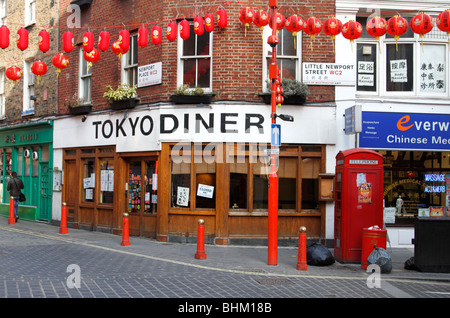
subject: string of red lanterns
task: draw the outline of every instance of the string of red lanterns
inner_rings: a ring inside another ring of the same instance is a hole
[[[332,39],[334,53],[334,41],[336,36],[341,33],[344,38],[348,39],[351,43],[362,35],[362,27],[360,23],[352,20],[343,24],[340,20],[335,17],[329,18],[323,23],[317,18],[313,16],[305,19],[295,13],[287,18],[277,12],[277,32],[285,28],[294,35],[294,46],[297,33],[302,31],[310,36],[311,50],[313,50],[312,40],[322,31]],[[410,23],[398,14],[387,20],[378,16],[368,19],[365,27],[368,34],[379,42],[381,36],[387,33],[395,38],[397,44],[399,37],[406,33],[408,27],[422,38],[433,29],[433,18],[424,12],[420,12],[412,18]],[[90,31],[83,33],[84,58],[93,65],[100,57],[99,50],[104,52],[108,50],[110,41],[110,33],[106,31],[100,31],[98,42],[98,51],[94,46],[94,34]],[[219,28],[225,28],[228,23],[226,10],[222,7],[216,12],[216,22],[213,14],[209,12],[205,14],[204,19],[201,15],[194,18],[194,33],[199,36],[206,32],[213,32],[215,21]],[[244,24],[246,37],[247,29],[251,23],[260,28],[261,32],[266,25],[272,26],[272,20],[267,12],[262,9],[255,11],[248,6],[239,11],[239,20]],[[168,41],[175,41],[178,33],[183,40],[190,38],[190,23],[184,19],[178,23],[172,21],[167,24],[166,37]],[[119,38],[111,44],[111,49],[119,58],[129,50],[130,42],[130,32],[123,28],[119,33]],[[450,8],[440,13],[436,20],[436,25],[441,31],[446,32],[450,42]],[[29,37],[27,29],[21,27],[17,32],[17,47],[22,51],[28,48]],[[38,49],[44,53],[50,49],[50,36],[46,30],[41,30],[38,35]],[[64,52],[69,53],[74,49],[74,34],[67,30],[62,37],[62,45]],[[151,28],[150,36],[153,44],[158,45],[162,42],[163,32],[161,26],[156,25]],[[138,31],[138,46],[147,47],[149,40],[149,29],[143,25]],[[9,46],[10,30],[5,26],[0,26],[0,48],[5,49]],[[63,59],[66,67],[68,63],[68,57],[63,58],[57,53],[52,61],[58,72],[64,68]],[[36,65],[32,68],[32,72],[39,77],[47,72],[47,66],[42,61],[38,61]],[[15,81],[21,78],[13,74],[18,74],[22,71],[15,66],[10,69],[8,78]],[[86,54],[95,51],[92,55]]]

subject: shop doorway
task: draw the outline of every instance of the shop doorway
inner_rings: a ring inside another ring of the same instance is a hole
[[[130,235],[141,236],[156,238],[156,220],[157,208],[158,162],[156,158],[146,158],[138,159],[134,158],[127,161],[127,179],[126,188],[127,198],[126,203],[129,216],[129,229]]]

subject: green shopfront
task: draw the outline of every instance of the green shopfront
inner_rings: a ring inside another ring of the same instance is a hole
[[[53,149],[52,145],[53,135],[53,121],[46,121],[37,123],[10,127],[0,129],[0,215],[8,217],[9,213],[9,205],[10,195],[7,189],[7,184],[10,178],[10,173],[15,170],[24,184],[24,188],[22,191],[26,197],[26,201],[20,204],[18,213],[20,219],[29,220],[51,221],[52,201],[52,185]]]

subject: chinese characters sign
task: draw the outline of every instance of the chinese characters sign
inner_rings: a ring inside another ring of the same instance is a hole
[[[445,55],[443,51],[443,46],[433,45],[427,45],[424,51],[421,56],[420,67],[419,71],[420,79],[420,92],[440,93],[438,92],[445,93]]]

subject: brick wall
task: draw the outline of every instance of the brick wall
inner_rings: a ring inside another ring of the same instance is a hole
[[[111,50],[111,44],[118,36],[119,31],[125,26],[132,34],[144,23],[148,23],[149,31],[153,25],[158,24],[163,28],[163,39],[161,45],[155,46],[149,40],[149,45],[138,50],[139,66],[161,61],[163,65],[162,84],[138,89],[138,94],[142,103],[170,100],[170,94],[177,89],[177,43],[168,41],[165,36],[167,23],[182,18],[194,18],[198,13],[202,15],[209,11],[215,14],[219,6],[223,6],[228,12],[228,26],[224,29],[219,29],[216,22],[213,38],[213,89],[216,93],[215,100],[261,101],[261,97],[257,94],[262,92],[262,39],[259,29],[252,24],[245,35],[244,25],[238,19],[239,11],[247,4],[233,1],[165,1],[112,0],[108,1],[93,1],[91,5],[82,10],[82,29],[70,29],[75,35],[75,42],[81,45],[83,33],[88,29],[94,33],[96,42],[102,29],[108,31],[111,36],[109,51],[101,52],[101,58],[93,67],[92,101],[95,109],[109,108],[103,95],[107,85],[117,86],[120,82],[120,61]],[[286,17],[296,12],[304,18],[315,16],[323,21],[334,15],[335,9],[334,0],[315,1],[309,0],[300,4],[298,1],[278,1],[279,9]],[[78,49],[71,53],[67,54],[70,60],[70,66],[62,72],[59,81],[59,103],[61,112],[67,112],[67,98],[78,91]],[[313,51],[311,51],[309,36],[304,35],[302,44],[303,62],[329,62],[334,60],[332,41],[322,33],[313,40]],[[334,86],[312,86],[308,102],[334,101]],[[60,40],[70,13],[65,11],[71,0],[61,0]],[[254,1],[250,6],[255,10],[262,8],[268,10],[268,1]]]

